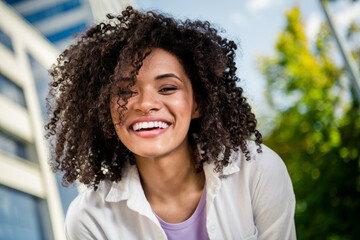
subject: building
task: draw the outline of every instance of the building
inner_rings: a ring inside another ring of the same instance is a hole
[[[73,34],[81,32],[96,20],[100,20],[104,13],[121,9],[132,1],[62,0],[0,0],[0,240],[5,239],[65,239],[63,228],[64,215],[70,202],[77,194],[76,186],[66,190],[60,186],[60,177],[54,175],[51,171],[48,163],[49,155],[48,145],[44,137],[43,118],[45,114],[45,100],[49,78],[47,71],[55,61],[61,50],[70,44],[73,39]]]
[[[47,147],[47,143],[44,139],[43,124],[34,75],[31,68],[31,64],[37,64],[45,69],[49,67],[58,54],[57,50],[17,14],[4,3],[0,1],[0,125],[0,239],[63,239],[63,223],[64,217],[55,176],[50,171],[48,161],[49,152]]]

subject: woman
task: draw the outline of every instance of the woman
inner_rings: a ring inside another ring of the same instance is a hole
[[[294,216],[295,201],[291,182],[282,160],[262,143],[262,136],[256,129],[256,119],[240,88],[235,85],[239,80],[235,75],[236,68],[234,61],[236,46],[234,42],[221,38],[208,22],[190,21],[181,22],[153,12],[141,13],[129,7],[119,17],[108,16],[109,22],[96,25],[87,31],[76,44],[63,52],[51,72],[53,79],[50,92],[49,107],[52,115],[47,125],[48,137],[55,139],[55,159],[52,164],[55,170],[64,172],[63,183],[68,184],[77,180],[89,187],[71,203],[66,218],[65,226],[67,239],[295,239]],[[255,137],[254,141],[249,140],[251,136]]]

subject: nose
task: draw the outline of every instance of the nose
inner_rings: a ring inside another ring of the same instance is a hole
[[[156,111],[160,110],[161,106],[161,102],[159,98],[158,99],[157,94],[150,91],[143,91],[142,93],[141,91],[137,97],[137,99],[134,103],[134,109],[140,113],[148,114],[150,111]]]

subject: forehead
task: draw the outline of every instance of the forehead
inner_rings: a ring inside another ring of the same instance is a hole
[[[175,75],[181,80],[190,80],[181,62],[178,57],[171,53],[167,51],[160,48],[154,48],[142,61],[141,66],[136,76],[133,75],[135,70],[130,64],[125,62],[121,67],[121,78],[120,83],[121,85],[133,82],[132,79],[135,78],[134,81],[135,82],[144,78],[149,79],[154,79],[156,80],[165,78],[162,76],[171,76]]]
[[[139,76],[141,72],[156,71],[162,71],[166,70],[171,71],[185,72],[183,66],[177,57],[169,52],[165,50],[158,48],[156,48],[151,51],[151,53],[143,60],[143,64],[139,72]]]

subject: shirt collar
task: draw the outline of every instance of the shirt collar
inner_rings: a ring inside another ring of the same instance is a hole
[[[122,178],[120,182],[113,182],[109,192],[105,199],[108,202],[117,202],[125,200],[133,200],[129,202],[144,202],[141,200],[145,200],[147,202],[141,185],[140,178],[136,165],[132,165],[127,167]],[[207,186],[207,190],[211,192],[216,195],[220,187],[221,183],[220,179],[237,172],[241,170],[240,169],[235,162],[236,156],[240,152],[233,152],[230,157],[231,162],[226,166],[222,169],[224,170],[220,173],[214,170],[215,166],[213,163],[204,163],[204,171],[206,178]]]
[[[130,166],[128,166],[126,170],[125,170],[121,180],[118,182],[113,182],[109,192],[106,197],[105,200],[109,202],[116,202],[129,199],[133,197],[142,191],[143,192],[137,167],[134,165]]]

